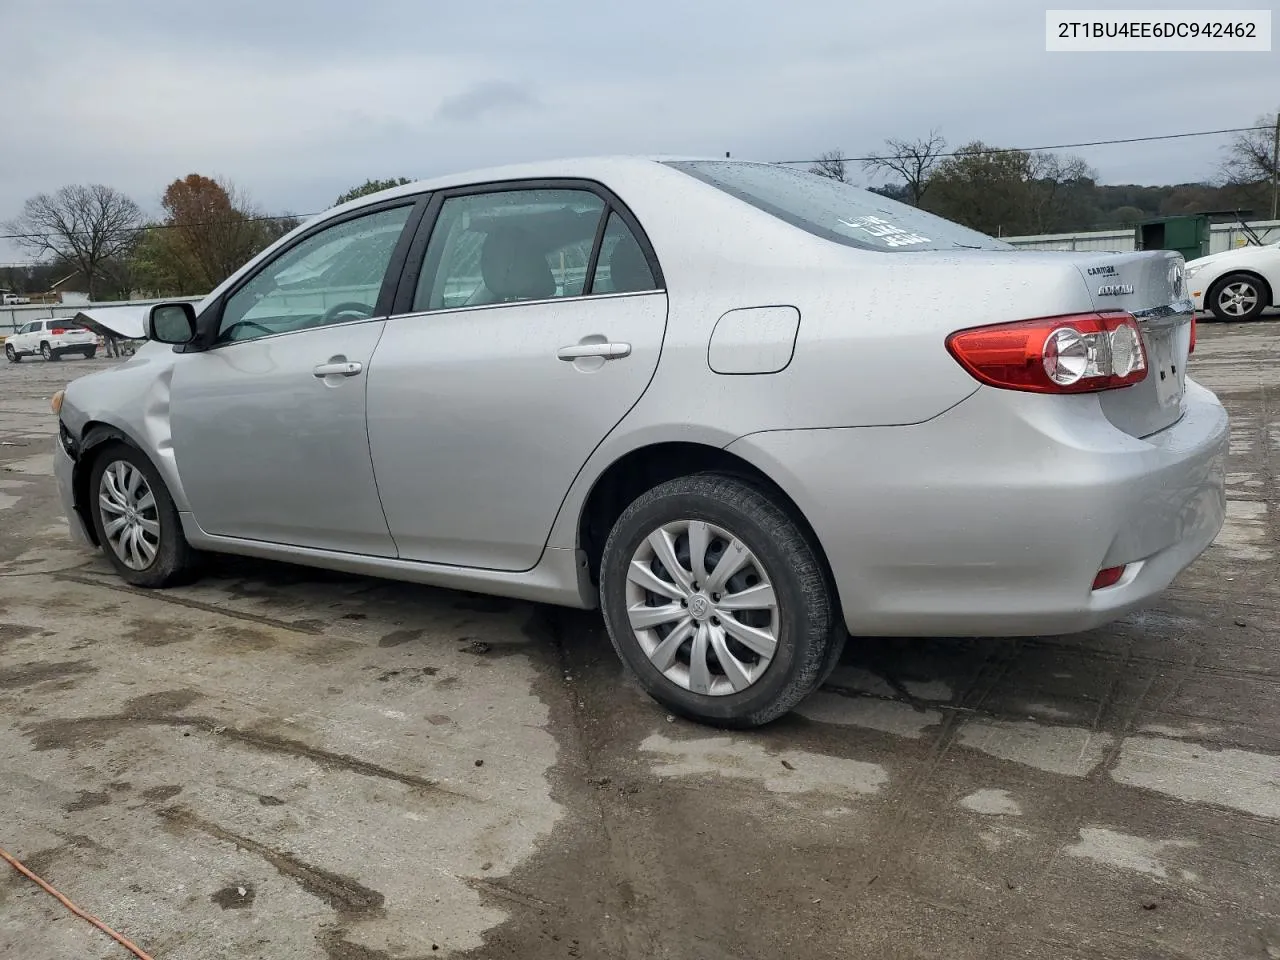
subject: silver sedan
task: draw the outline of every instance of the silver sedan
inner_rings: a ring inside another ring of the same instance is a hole
[[[849,185],[757,162],[635,159],[569,161],[489,170],[403,186],[332,209],[283,238],[199,302],[152,307],[148,343],[126,364],[77,380],[54,399],[61,419],[56,471],[74,534],[100,547],[128,583],[159,588],[193,576],[205,551],[248,555],[602,611],[616,650],[648,691],[671,710],[711,723],[748,727],[784,714],[823,681],[849,635],[1021,635],[1088,630],[1147,604],[1210,544],[1223,524],[1227,416],[1215,396],[1186,376],[1195,326],[1179,254],[1033,254]]]

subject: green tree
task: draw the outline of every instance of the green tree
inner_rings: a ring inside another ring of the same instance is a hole
[[[355,199],[395,187],[411,183],[411,179],[400,177],[389,179],[370,179],[360,186],[352,188],[338,197],[332,205],[337,206]]]
[[[181,295],[205,293],[223,281],[243,264],[298,223],[296,217],[265,217],[246,195],[229,183],[194,173],[170,183],[160,201],[165,212],[163,220],[147,225],[131,260],[131,272],[139,288],[158,295]]]
[[[940,162],[929,179],[924,206],[935,213],[994,236],[1045,233],[1075,228],[1097,215],[1093,204],[1094,172],[1079,158],[1015,150],[1001,150],[976,141],[959,149],[955,155]]]

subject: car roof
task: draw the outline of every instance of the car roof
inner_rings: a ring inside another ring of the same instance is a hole
[[[357,198],[320,214],[315,220],[403,196],[467,185],[512,180],[571,179],[606,180],[622,175],[652,173],[660,163],[676,161],[724,162],[723,158],[664,155],[615,155],[574,157],[472,169],[421,180]]]

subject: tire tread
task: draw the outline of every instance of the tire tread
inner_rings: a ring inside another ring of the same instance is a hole
[[[674,497],[693,497],[748,514],[774,548],[790,561],[786,571],[770,570],[770,577],[793,575],[806,614],[801,619],[805,636],[795,638],[800,656],[788,681],[772,700],[736,716],[712,716],[692,710],[648,685],[649,693],[673,711],[695,720],[731,728],[759,727],[789,712],[814,690],[835,665],[845,638],[843,629],[836,629],[838,621],[829,577],[816,548],[790,514],[757,485],[736,476],[712,472],[687,475],[657,485],[636,498],[621,514],[606,541],[601,569],[602,605],[610,640],[625,664],[627,659],[605,599],[604,578],[617,561],[622,542],[635,536],[637,516]],[[623,632],[630,639],[629,626]]]

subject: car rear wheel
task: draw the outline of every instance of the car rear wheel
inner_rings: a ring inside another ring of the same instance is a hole
[[[53,361],[59,359],[59,355],[53,351],[49,343],[46,342],[41,344],[40,352],[44,360],[49,361]]]
[[[16,351],[14,347],[10,344],[6,344],[5,349],[5,356],[9,363],[17,363],[21,361],[21,356]]]
[[[196,555],[185,539],[177,510],[156,468],[138,449],[113,442],[94,459],[89,486],[91,512],[99,543],[121,577],[132,585],[151,588],[168,586],[188,577],[195,569]]]
[[[637,498],[617,520],[605,546],[600,574],[602,609],[614,648],[649,694],[673,712],[705,723],[728,727],[754,727],[787,713],[816,687],[834,662],[844,639],[829,579],[813,545],[789,514],[759,489],[737,478],[718,474],[700,474],[666,481]]]
[[[1223,321],[1248,321],[1256,319],[1268,305],[1268,298],[1264,286],[1257,278],[1248,274],[1236,273],[1225,276],[1216,283],[1209,296],[1209,307],[1217,319]]]
[[[96,355],[96,348],[92,348],[84,351],[83,356],[87,359],[93,359]]]

